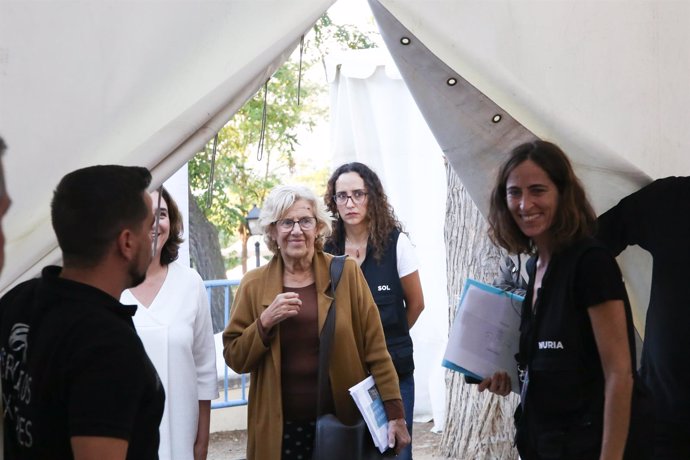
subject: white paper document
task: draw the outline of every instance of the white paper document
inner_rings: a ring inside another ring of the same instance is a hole
[[[478,379],[488,377],[499,371],[506,371],[511,378],[512,392],[520,393],[515,356],[519,348],[519,337],[520,315],[523,297],[468,278],[465,284],[456,315],[449,337],[447,348],[443,360],[443,366]]]
[[[368,427],[375,445],[382,454],[388,447],[388,422],[383,403],[372,376],[370,376],[349,389],[351,395],[362,415]]]

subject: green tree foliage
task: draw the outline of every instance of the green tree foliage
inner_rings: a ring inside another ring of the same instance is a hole
[[[205,148],[189,162],[190,185],[193,193],[208,219],[229,236],[234,236],[241,228],[247,213],[255,204],[260,206],[268,190],[277,184],[281,177],[293,172],[295,164],[294,153],[297,142],[296,130],[300,125],[312,126],[314,122],[311,107],[305,104],[297,105],[297,73],[294,62],[288,62],[275,73],[268,84],[264,146],[261,161],[257,159],[264,107],[264,88],[245,104],[219,132],[215,160],[214,179],[209,207],[208,186],[211,170],[214,140],[209,141]],[[302,84],[302,97],[307,99],[314,89]]]
[[[370,35],[359,30],[356,26],[347,24],[343,25],[335,24],[327,13],[318,20],[313,29],[313,39],[316,47],[322,57],[335,50],[354,49],[361,49],[376,48],[376,44]]]
[[[249,237],[243,220],[254,204],[261,208],[265,197],[272,187],[295,176],[297,163],[294,155],[299,142],[299,133],[308,133],[315,125],[317,117],[326,117],[328,108],[317,106],[316,97],[327,88],[304,79],[299,82],[299,53],[295,53],[269,80],[266,87],[262,87],[253,98],[248,101],[218,133],[212,186],[209,197],[209,186],[213,156],[213,139],[189,163],[189,181],[192,194],[208,220],[218,229],[221,247],[226,247],[239,238],[244,244],[240,258],[246,271],[246,243]],[[356,27],[335,25],[326,13],[317,23],[305,42],[302,58],[302,75],[317,62],[323,62],[324,55],[336,49],[355,48],[368,48],[376,46],[368,36],[357,31]],[[299,171],[301,180],[322,192],[329,171]],[[260,154],[258,149],[264,120],[264,147]]]

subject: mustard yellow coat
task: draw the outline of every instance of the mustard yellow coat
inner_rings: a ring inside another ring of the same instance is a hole
[[[252,373],[249,394],[247,460],[269,460],[281,458],[283,418],[282,410],[281,377],[280,323],[268,347],[264,346],[257,329],[257,322],[261,314],[283,290],[283,263],[280,256],[275,256],[267,265],[247,273],[242,280],[233,303],[231,319],[223,334],[225,362],[237,373]],[[371,373],[374,377],[383,400],[401,399],[398,378],[387,350],[378,310],[361,271],[354,260],[346,259],[343,274],[336,291],[336,323],[329,371],[336,414],[344,423],[355,423],[358,411],[347,390]],[[316,250],[313,261],[317,295],[319,332],[322,327],[331,304],[329,266],[333,256]],[[314,388],[314,398],[318,397]]]

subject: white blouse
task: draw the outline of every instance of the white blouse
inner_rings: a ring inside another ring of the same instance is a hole
[[[144,307],[129,290],[124,291],[120,299],[123,304],[136,304],[138,308],[133,320],[147,353],[158,373],[166,393],[165,409],[160,427],[160,439],[159,458],[163,460],[193,460],[193,449],[197,432],[199,400],[212,400],[218,398],[218,387],[213,333],[207,293],[202,280],[197,272],[176,262],[169,264],[166,278],[160,290],[149,307]]]

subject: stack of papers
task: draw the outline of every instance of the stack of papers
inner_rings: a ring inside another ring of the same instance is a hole
[[[383,403],[372,376],[370,376],[349,389],[351,395],[362,415],[368,427],[375,445],[382,454],[388,447],[388,422]]]
[[[521,308],[523,297],[468,278],[465,284],[456,315],[449,337],[447,348],[443,361],[443,366],[481,380],[499,371],[506,371],[511,379],[512,391],[519,394],[518,372],[515,357],[519,349],[519,332]]]

